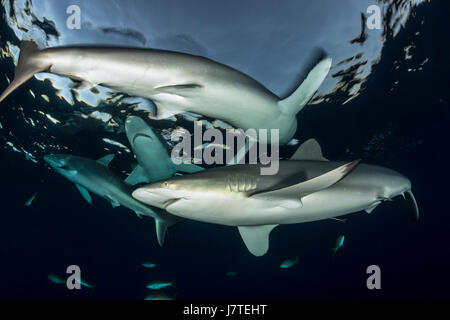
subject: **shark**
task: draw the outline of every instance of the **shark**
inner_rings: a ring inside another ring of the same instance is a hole
[[[169,150],[167,144],[157,132],[141,118],[136,116],[128,116],[125,122],[125,130],[129,143],[138,163],[129,176],[125,180],[126,184],[135,185],[141,183],[149,183],[172,177],[177,173],[192,173],[204,170],[198,165],[187,163],[175,164],[170,157]]]
[[[131,196],[132,188],[123,181],[108,168],[109,164],[114,158],[113,154],[107,155],[96,161],[91,159],[67,154],[51,154],[44,156],[44,160],[57,172],[75,184],[83,197],[89,204],[92,204],[91,192],[111,202],[113,207],[123,206],[134,211],[139,217],[146,216],[154,218],[158,243],[163,246],[167,230],[167,228],[182,220],[156,207],[150,207],[136,200]]]
[[[278,225],[301,223],[333,218],[339,216],[364,210],[370,213],[380,204],[402,194],[412,206],[415,220],[419,215],[418,206],[412,193],[410,180],[396,171],[384,167],[362,163],[358,160],[347,162],[326,160],[316,139],[310,139],[301,145],[289,160],[281,160],[278,173],[274,175],[260,175],[259,168],[262,164],[245,164],[215,168],[152,183],[136,189],[132,194],[134,198],[146,204],[161,208],[174,215],[191,220],[237,227],[242,238],[249,251],[256,256],[262,256],[269,250],[269,233]]]
[[[80,87],[90,87],[101,85],[133,96],[137,96],[151,100],[156,105],[156,113],[152,115],[154,119],[164,119],[183,112],[190,112],[211,118],[221,120],[237,128],[245,130],[250,129],[279,129],[279,145],[287,144],[297,131],[297,115],[315,94],[326,77],[332,65],[332,57],[326,56],[317,63],[309,72],[302,83],[288,96],[282,99],[251,77],[233,68],[204,57],[177,52],[143,48],[85,46],[68,46],[39,49],[35,42],[27,40],[21,43],[19,57],[13,80],[0,96],[1,103],[9,94],[37,73],[46,72],[69,77],[80,82]]]

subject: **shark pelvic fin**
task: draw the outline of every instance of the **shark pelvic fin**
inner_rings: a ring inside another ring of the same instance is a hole
[[[28,80],[35,74],[49,69],[51,65],[38,57],[40,51],[36,43],[32,41],[22,41],[20,49],[19,60],[14,72],[14,78],[13,80],[0,96],[0,102],[4,100],[7,96],[21,85]]]
[[[275,206],[283,206],[286,201],[291,202],[296,200],[297,198],[301,205],[301,198],[309,194],[328,188],[341,180],[347,175],[359,164],[360,160],[355,160],[314,178],[287,187],[265,192],[257,193],[250,196],[251,197],[268,201],[268,204]]]
[[[97,162],[105,166],[108,166],[113,159],[114,159],[115,155],[114,154],[111,154],[107,155],[97,160]]]
[[[120,204],[115,198],[114,198],[108,195],[106,197],[110,202],[113,208],[115,208],[121,205]]]
[[[137,165],[132,172],[124,181],[126,183],[132,186],[133,186],[140,183],[146,183],[150,182],[148,178],[144,169],[139,165]]]
[[[313,68],[308,74],[305,80],[301,84],[291,95],[284,99],[279,101],[278,103],[282,112],[289,115],[294,115],[298,113],[309,101],[313,96],[320,86],[325,79],[331,67],[332,61],[331,57],[326,57],[313,67]]]
[[[88,190],[85,188],[77,184],[75,184],[77,188],[85,200],[90,204],[92,204],[92,199]]]
[[[301,145],[290,159],[291,160],[305,160],[326,161],[330,161],[323,156],[321,148],[318,142],[314,139],[310,139],[306,141]]]
[[[265,254],[268,250],[269,246],[269,237],[270,233],[278,224],[273,225],[251,226],[238,226],[239,232],[244,242],[248,249],[253,255],[257,256],[261,256]]]

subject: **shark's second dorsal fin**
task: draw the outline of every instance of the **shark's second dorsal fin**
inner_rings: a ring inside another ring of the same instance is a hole
[[[113,154],[109,154],[97,160],[97,162],[105,166],[108,166],[110,162],[114,159],[115,155]]]
[[[301,145],[290,159],[291,160],[303,160],[324,161],[330,161],[323,156],[321,148],[318,142],[314,139],[310,139],[306,141]]]

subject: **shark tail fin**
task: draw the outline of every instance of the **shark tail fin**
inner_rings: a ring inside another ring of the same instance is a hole
[[[284,99],[279,101],[278,103],[282,112],[286,114],[296,115],[310,100],[319,88],[322,83],[325,79],[331,67],[332,61],[331,57],[326,57],[316,64],[308,74],[306,78],[296,90],[289,96]]]
[[[50,63],[46,63],[44,60],[39,58],[38,55],[40,51],[37,45],[34,41],[22,41],[20,49],[19,60],[14,72],[14,78],[13,80],[0,96],[0,102],[4,100],[7,96],[21,85],[28,80],[35,74],[46,70],[50,67]]]

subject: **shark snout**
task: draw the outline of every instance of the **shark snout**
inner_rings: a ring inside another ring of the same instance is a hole
[[[132,194],[133,198],[148,205],[149,205],[161,208],[165,208],[165,203],[173,198],[168,194],[166,190],[159,188],[155,188],[151,187],[144,187],[136,189]]]
[[[64,165],[63,161],[60,156],[51,154],[52,155],[46,155],[43,157],[46,162],[52,167],[54,168],[58,168]]]

